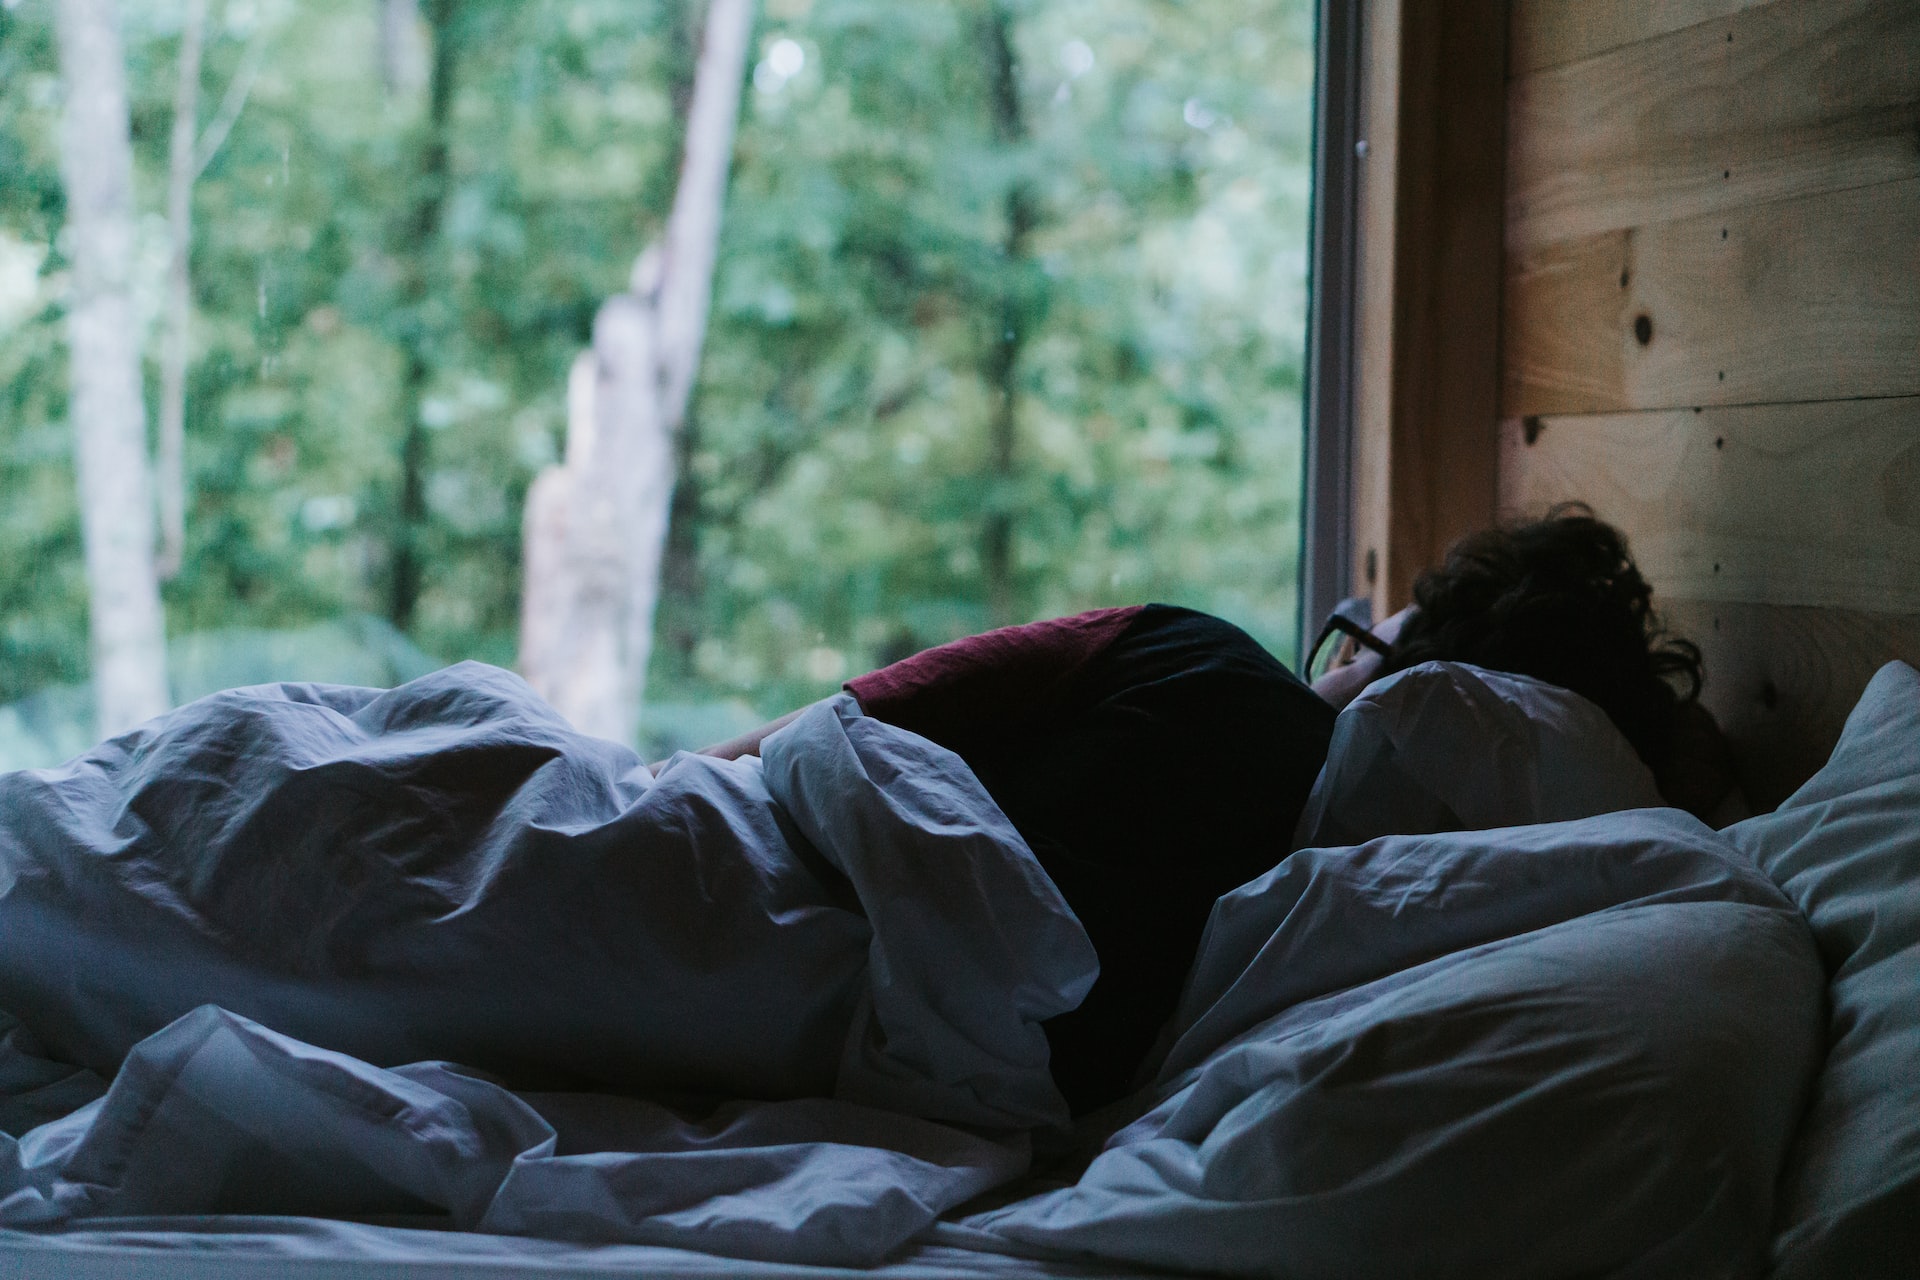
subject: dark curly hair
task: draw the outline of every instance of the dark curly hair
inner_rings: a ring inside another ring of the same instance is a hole
[[[1601,707],[1656,775],[1667,766],[1678,708],[1697,699],[1702,685],[1701,652],[1692,642],[1667,634],[1651,607],[1652,590],[1634,564],[1624,535],[1580,503],[1556,506],[1545,517],[1472,534],[1451,546],[1441,566],[1423,573],[1413,585],[1416,608],[1395,640],[1383,671],[1395,671],[1429,660],[1457,661],[1541,679],[1580,694]]]

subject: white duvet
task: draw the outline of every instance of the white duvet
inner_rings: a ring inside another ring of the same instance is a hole
[[[1405,837],[1295,855],[1218,906],[1153,1081],[1069,1186],[967,1214],[966,1200],[1018,1195],[1032,1132],[1064,1120],[1038,1022],[1078,1001],[1095,972],[1086,938],[1022,843],[956,757],[835,699],[768,741],[764,766],[680,757],[656,779],[623,749],[572,734],[509,674],[467,665],[389,692],[276,685],[199,702],[64,769],[0,777],[0,1007],[18,1021],[1,1042],[0,1226],[58,1232],[140,1215],[274,1213],[429,1220],[476,1231],[682,1246],[739,1258],[866,1265],[926,1238],[984,1249],[1246,1275],[1741,1275],[1763,1248],[1774,1172],[1818,1057],[1822,976],[1802,922],[1771,884],[1710,830],[1669,810],[1502,831]]]

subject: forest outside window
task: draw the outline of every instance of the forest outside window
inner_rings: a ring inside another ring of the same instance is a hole
[[[671,482],[636,738],[648,755],[720,739],[917,649],[994,625],[1154,599],[1222,614],[1289,661],[1296,649],[1315,14],[1309,0],[765,0],[745,13],[712,272],[688,287],[712,299],[664,464]],[[541,591],[529,496],[580,442],[582,358],[608,299],[661,285],[643,251],[667,240],[719,0],[85,0],[72,6],[116,25],[130,169],[121,338],[136,348],[160,620],[144,660],[175,703],[224,686],[284,678],[387,685],[461,658],[520,664]],[[5,0],[0,10],[0,700],[0,769],[52,763],[87,747],[100,727],[101,581],[89,568],[73,314],[90,297],[88,212],[73,195],[97,137],[62,128],[76,71],[56,0]],[[663,347],[688,333],[661,295]]]

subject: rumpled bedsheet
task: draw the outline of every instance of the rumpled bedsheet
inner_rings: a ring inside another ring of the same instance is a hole
[[[459,1228],[689,1246],[737,1256],[805,1262],[876,1262],[946,1209],[1025,1171],[1027,1129],[1065,1122],[1039,1022],[1078,1003],[1097,970],[1086,935],[1012,828],[956,756],[862,714],[845,695],[818,705],[765,744],[764,763],[677,756],[655,779],[630,751],[575,734],[510,673],[467,663],[388,692],[287,685],[229,692],[188,706],[61,769],[0,777],[0,1006],[19,1022],[0,1046],[0,1078],[28,1086],[8,1099],[15,1117],[31,1117],[110,1079],[100,1097],[0,1144],[0,1226],[160,1213],[437,1214]]]
[[[0,1129],[0,1227],[75,1232],[96,1219],[267,1212],[433,1222],[490,1232],[669,1245],[770,1262],[870,1265],[913,1243],[1208,1274],[1289,1277],[1709,1277],[1759,1272],[1779,1164],[1822,1053],[1823,974],[1800,915],[1724,838],[1675,810],[1644,810],[1532,827],[1382,838],[1347,849],[1304,849],[1218,903],[1178,1010],[1134,1099],[1078,1128],[1086,1147],[1069,1185],[1020,1198],[1029,1131],[1059,1125],[1038,1020],[1080,998],[1094,970],[1084,933],[958,760],[834,701],[767,742],[765,767],[682,758],[653,780],[627,752],[572,736],[508,675],[472,667],[387,694],[292,687],[227,696],[62,770],[0,780],[0,994]],[[994,1188],[1002,1207],[977,1212],[966,1200]]]
[[[1018,1243],[1053,1256],[1094,1255],[1153,1267],[1288,1278],[1737,1277],[1761,1274],[1782,1155],[1823,1054],[1824,977],[1804,921],[1768,879],[1719,834],[1679,810],[1655,809],[1504,830],[1385,837],[1353,848],[1304,850],[1217,903],[1142,1114],[1110,1135],[1074,1185],[970,1217],[947,1235]]]

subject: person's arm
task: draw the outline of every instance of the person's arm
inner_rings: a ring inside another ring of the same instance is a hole
[[[807,704],[776,719],[722,742],[698,749],[694,754],[725,760],[735,760],[745,756],[759,756],[763,740],[796,719],[814,704]],[[657,775],[667,762],[659,761],[649,765],[649,770]]]
[[[868,716],[916,733],[965,757],[982,742],[1000,742],[1026,723],[1048,721],[1087,663],[1122,635],[1143,610],[1131,605],[1002,628],[931,648],[846,682],[845,687]]]
[[[1354,645],[1354,655],[1346,662],[1332,668],[1311,683],[1312,690],[1337,710],[1344,709],[1377,677],[1384,662],[1383,654],[1371,649]],[[1391,646],[1415,607],[1409,606],[1386,619],[1371,631],[1374,636]]]
[[[1043,715],[1063,687],[1091,656],[1113,641],[1141,610],[1134,606],[1091,611],[1069,617],[1003,628],[937,646],[846,682],[844,690],[853,695],[865,714],[916,733],[964,755],[967,743],[979,732],[1007,733],[1019,716]],[[801,714],[805,708],[695,753],[727,760],[759,754],[763,740]]]
[[[727,760],[737,759],[746,756],[758,756],[763,740],[799,717],[813,704],[808,704],[726,741],[700,749],[696,754]]]

